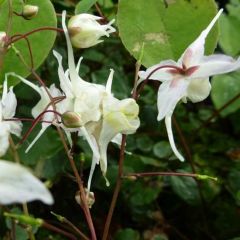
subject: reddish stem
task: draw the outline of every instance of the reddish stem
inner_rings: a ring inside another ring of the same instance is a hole
[[[129,173],[123,176],[123,178],[134,177],[143,177],[160,176],[180,176],[187,177],[198,178],[199,174],[187,173],[171,172],[142,172],[140,173]]]
[[[71,240],[77,240],[77,237],[76,237],[72,234],[61,229],[48,223],[45,220],[41,226],[47,229],[62,235],[66,237]]]
[[[24,135],[21,140],[20,139],[19,145],[23,144],[23,143],[27,138],[35,127],[39,122],[41,118],[42,118],[44,114],[49,112],[59,115],[61,118],[61,114],[56,111],[52,110],[46,110],[44,111],[38,115],[39,116],[35,119],[34,120],[31,126],[28,130]]]
[[[177,71],[181,72],[184,70],[181,68],[176,66],[170,65],[163,65],[165,66],[160,66],[155,69],[151,72],[149,74],[146,78],[142,83],[138,91],[136,89],[133,93],[133,97],[136,101],[138,98],[140,93],[143,89],[144,87],[147,83],[151,76],[156,72],[161,69],[168,68],[173,69]]]
[[[59,28],[49,27],[40,27],[42,28],[38,28],[31,31],[27,33],[20,35],[22,36],[17,37],[15,37],[19,35],[19,34],[12,36],[10,40],[7,45],[8,46],[12,44],[13,43],[17,42],[17,41],[27,37],[28,36],[34,33],[47,30],[61,32],[62,34],[63,30]]]
[[[104,229],[102,240],[107,240],[108,235],[111,222],[113,214],[116,204],[117,200],[120,190],[122,182],[123,170],[124,157],[125,151],[126,139],[126,135],[123,135],[122,137],[122,141],[121,145],[119,161],[118,176],[112,199],[111,203],[107,217],[105,224]]]

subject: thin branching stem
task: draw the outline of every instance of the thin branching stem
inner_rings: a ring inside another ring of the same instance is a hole
[[[14,43],[29,36],[30,35],[31,35],[37,32],[44,31],[48,31],[46,30],[60,32],[62,33],[64,31],[60,28],[50,27],[45,26],[47,27],[44,27],[38,28],[24,34],[21,34],[19,37],[19,34],[17,34],[11,37],[10,40],[7,45],[9,46]]]
[[[110,206],[105,224],[104,229],[102,240],[107,240],[110,226],[113,214],[116,204],[121,187],[122,182],[123,170],[124,157],[125,151],[126,139],[126,135],[123,135],[122,137],[122,141],[121,145],[119,161],[118,174],[117,180],[113,195],[112,200]]]

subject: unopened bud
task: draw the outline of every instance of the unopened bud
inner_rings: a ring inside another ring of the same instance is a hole
[[[99,39],[103,36],[107,36],[108,38],[110,33],[115,32],[115,30],[111,25],[114,21],[114,20],[107,24],[103,25],[97,22],[102,18],[89,14],[80,14],[75,16],[74,16],[69,20],[68,25],[68,30],[70,35],[71,41],[73,46],[77,48],[87,48],[95,45],[103,41]]]
[[[22,16],[26,19],[29,20],[35,17],[38,13],[39,7],[34,5],[25,5],[23,8],[22,12]]]
[[[27,224],[32,226],[36,226],[38,227],[42,225],[44,221],[43,220],[39,218],[35,218],[27,215],[15,214],[6,212],[5,211],[4,216],[12,218],[20,222],[20,223]]]
[[[6,42],[7,38],[6,32],[0,32],[0,48],[3,48]]]
[[[82,126],[82,122],[81,119],[80,114],[79,114],[75,112],[68,111],[64,113],[63,112],[61,120],[65,127],[70,128],[78,128]]]
[[[95,202],[95,197],[93,192],[89,192],[88,189],[85,188],[85,192],[86,196],[85,194],[86,198],[88,207],[91,208],[92,206]],[[82,206],[82,202],[81,200],[80,193],[78,190],[75,195],[75,199],[77,203],[81,206]]]

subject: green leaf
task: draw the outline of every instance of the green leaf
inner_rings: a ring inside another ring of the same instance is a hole
[[[140,236],[138,232],[130,228],[125,228],[127,229],[119,230],[114,238],[114,240],[126,240],[128,239],[131,240],[129,239],[134,240],[139,240],[140,238]]]
[[[171,185],[173,189],[174,192],[181,198],[188,203],[188,204],[193,205],[199,204],[200,200],[200,198],[198,188],[196,182],[193,178],[189,177],[185,177],[171,176],[170,179]]]
[[[212,82],[212,86],[211,97],[215,106],[216,110],[220,108],[229,101],[233,98],[240,93],[240,83],[239,81],[240,75],[238,72],[234,72],[234,73],[216,76],[213,77]],[[225,109],[219,113],[224,117],[236,111],[240,108],[240,101],[239,99],[232,103]]]
[[[3,2],[6,0],[0,0],[0,5],[4,3]]]
[[[145,135],[138,137],[136,142],[137,144],[138,149],[142,151],[143,152],[147,152],[151,151],[153,143],[152,139],[149,137]]]
[[[239,207],[240,203],[240,171],[238,170],[233,169],[229,174],[228,179],[228,189],[234,198],[236,202],[238,205]]]
[[[81,0],[76,6],[75,10],[75,14],[78,14],[87,12],[97,1],[98,0]]]
[[[153,148],[154,155],[157,157],[162,158],[166,158],[171,156],[172,152],[172,150],[170,146],[169,142],[165,141],[161,141],[161,142],[156,143]]]
[[[212,0],[191,0],[193,1],[177,0],[173,1],[145,0],[132,1],[126,0],[121,0],[119,4],[117,20],[121,39],[124,45],[133,56],[138,60],[140,56],[140,52],[144,42],[144,52],[142,62],[144,66],[148,67],[157,63],[165,59],[173,59],[177,60],[181,55],[188,45],[190,45],[208,25],[216,13],[216,3]],[[206,49],[207,54],[211,54],[216,45],[218,32],[216,26],[213,31],[209,34],[206,45]]]
[[[240,24],[240,19],[234,16],[230,16],[224,15],[220,18],[220,30],[222,34],[220,34],[219,42],[220,46],[224,51],[226,53],[230,55],[234,55],[235,56],[239,54],[240,52],[240,44],[239,46],[240,38],[240,30],[239,32]]]
[[[131,185],[130,195],[129,204],[131,204],[133,206],[141,206],[145,205],[150,204],[155,200],[156,200],[161,190],[161,187],[159,186],[151,187],[153,186],[148,186],[144,183],[140,182],[133,182]]]
[[[29,0],[27,4],[39,6],[39,11],[36,17],[30,20],[26,20],[19,16],[13,15],[12,29],[10,35],[12,36],[16,34],[24,34],[38,28],[45,27],[57,27],[57,21],[55,12],[50,0]],[[35,69],[39,67],[48,55],[52,47],[56,37],[56,33],[57,32],[53,31],[46,30],[31,34],[28,38],[31,46],[33,56],[33,60]],[[14,72],[24,77],[30,74],[27,69],[19,59],[13,49],[11,47],[3,58],[3,65],[0,71],[0,78],[2,82],[4,79],[4,74],[8,72]],[[14,44],[15,48],[22,54],[26,62],[30,65],[30,59],[29,50],[27,46],[25,39],[19,41]],[[8,6],[7,1],[1,6],[0,13],[0,31],[6,31],[7,22],[8,18]],[[20,13],[22,9],[22,5],[21,1],[13,1],[13,8],[15,12]]]

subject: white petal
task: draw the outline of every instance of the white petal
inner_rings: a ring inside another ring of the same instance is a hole
[[[187,89],[187,96],[191,101],[195,103],[198,102],[202,101],[208,97],[210,93],[211,89],[211,85],[209,81],[209,78],[205,78],[203,79],[191,79],[190,83]]]
[[[91,141],[94,146],[94,149],[98,149],[97,155],[93,153],[92,161],[91,166],[91,167],[90,171],[87,185],[87,189],[90,191],[93,174],[97,163],[98,165],[100,160],[100,155],[97,143],[94,137],[93,136],[89,136],[91,137]]]
[[[2,99],[4,99],[6,97],[8,88],[7,85],[7,80],[8,74],[5,75],[5,80],[3,84],[3,88]]]
[[[169,115],[165,117],[165,123],[166,127],[169,140],[169,142],[173,151],[175,155],[180,161],[184,161],[184,157],[180,154],[175,145],[174,139],[173,137],[172,126],[171,119],[171,115]]]
[[[15,114],[17,104],[17,100],[15,94],[13,92],[13,87],[10,87],[9,92],[7,94],[3,94],[4,96],[4,98],[2,98],[2,113],[4,118],[8,119],[12,118]]]
[[[114,71],[113,69],[110,69],[110,73],[107,81],[106,88],[106,92],[109,94],[111,94],[112,83],[113,79]]]
[[[120,146],[122,142],[122,134],[118,134],[110,141]]]
[[[182,64],[186,66],[188,68],[192,66],[198,65],[198,64],[200,60],[203,56],[204,54],[204,50],[205,40],[207,36],[220,16],[223,11],[223,9],[220,9],[216,16],[213,19],[204,31],[202,31],[198,38],[187,48],[179,60],[178,63],[182,65]]]
[[[77,65],[76,70],[79,75],[80,66],[83,59],[83,57],[80,57],[78,62]]]
[[[32,142],[25,151],[25,153],[28,153],[29,151],[37,141],[42,135],[46,130],[47,128],[50,124],[47,124],[43,123],[42,126],[41,130],[39,132]]]
[[[18,164],[2,160],[0,160],[0,204],[4,204],[23,203],[35,200],[39,200],[47,204],[53,204],[53,198],[51,194],[41,181],[40,181],[34,176],[24,167]]]
[[[10,132],[15,135],[19,137],[21,136],[22,126],[22,122],[18,121],[9,121],[8,123],[10,126]]]
[[[4,155],[5,155],[6,151],[7,152],[9,145],[9,133],[6,131],[3,133],[1,129],[0,141],[0,157]],[[0,126],[2,128],[3,127],[2,124]]]
[[[185,96],[186,96],[187,92],[186,93],[189,82],[185,79],[176,79],[172,81],[163,82],[160,87],[158,91],[158,98],[157,102],[158,108],[158,115],[157,119],[158,121],[162,120],[165,116],[170,115],[173,113],[175,107],[179,100]]]
[[[147,78],[151,79],[152,80],[164,81],[168,81],[173,79],[173,74],[170,72],[169,71],[174,69],[172,68],[162,68],[158,70],[156,70],[153,74],[152,72],[156,69],[160,67],[169,66],[177,66],[176,62],[172,60],[167,60],[160,62],[160,63],[153,66],[149,68],[145,71],[140,71],[138,75],[139,75],[140,79],[138,83],[138,84],[145,80]]]
[[[53,52],[53,53],[56,58],[58,62],[58,74],[60,82],[60,84],[61,88],[67,97],[73,97],[72,90],[72,86],[70,81],[68,77],[65,75],[62,64],[62,57],[58,52],[54,51]]]
[[[68,55],[68,60],[69,72],[70,76],[73,86],[78,84],[77,82],[80,80],[77,72],[76,69],[74,58],[73,50],[70,39],[68,31],[66,25],[66,11],[63,11],[62,16],[62,25],[66,39],[67,43]]]
[[[80,129],[82,134],[86,139],[93,153],[97,160],[98,158],[99,160],[100,156],[99,150],[95,143],[94,138],[92,138],[88,132],[85,127],[81,127],[81,129]]]
[[[216,55],[204,56],[199,64],[199,68],[189,77],[194,78],[204,78],[209,77],[214,75],[226,73],[234,71],[240,68],[240,57],[236,60],[229,56],[224,55],[220,54],[216,54]]]
[[[39,87],[36,85],[25,79],[19,75],[16,74],[12,72],[11,73],[7,73],[5,76],[6,79],[9,75],[14,76],[18,78],[27,85],[34,89],[34,90],[40,94],[41,94],[41,92],[40,87]]]

